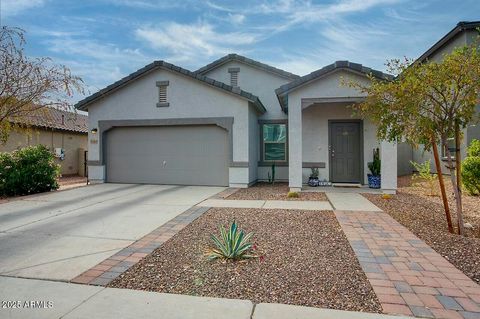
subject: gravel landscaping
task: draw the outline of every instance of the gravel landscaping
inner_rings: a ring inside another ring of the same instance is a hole
[[[248,188],[241,189],[224,199],[243,200],[284,200],[317,201],[326,201],[328,200],[324,192],[302,192],[298,193],[299,197],[297,198],[293,197],[291,198],[287,197],[289,190],[288,183],[276,183],[273,185],[269,183],[264,182],[260,182]]]
[[[192,295],[244,299],[248,299],[254,302],[283,303],[346,310],[372,312],[381,312],[381,307],[346,238],[332,212],[247,209],[221,209],[210,209],[210,210],[185,228],[155,251],[123,274],[109,285],[113,287]],[[235,219],[243,231],[254,232],[254,240],[259,258],[236,262],[208,261],[203,253],[210,245],[210,233],[218,234],[218,225],[226,225]]]
[[[364,194],[372,202],[409,229],[473,280],[480,284],[480,197],[470,196],[464,193],[463,200],[464,216],[465,222],[472,224],[473,229],[467,231],[466,237],[455,235],[448,232],[443,205],[439,196],[427,196],[426,184],[422,184],[418,187],[411,186],[410,176],[399,178],[399,185],[398,194],[389,199],[383,199],[380,195]],[[452,211],[454,224],[456,223],[454,196],[449,194],[450,207]],[[447,191],[452,194],[450,183],[446,181]]]
[[[66,189],[74,187],[82,186],[82,185],[86,186],[87,184],[87,177],[83,177],[76,175],[67,175],[59,178],[59,189]]]

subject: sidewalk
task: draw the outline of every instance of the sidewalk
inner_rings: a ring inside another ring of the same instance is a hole
[[[287,209],[310,210],[324,211],[327,210],[334,210],[328,201],[293,201],[271,200],[239,200],[217,199],[208,199],[196,205],[203,207],[215,207],[242,208],[275,209]]]
[[[2,301],[20,301],[20,308],[12,309],[0,309],[0,318],[21,318],[52,319],[57,318],[74,319],[83,319],[100,318],[105,319],[130,318],[207,319],[227,318],[232,319],[265,319],[269,318],[284,319],[304,318],[321,319],[399,319],[403,318],[375,314],[360,313],[276,304],[262,304],[254,305],[250,300],[241,300],[188,296],[122,289],[99,287],[41,280],[0,277],[0,297]],[[24,308],[24,301],[33,302],[43,301],[46,306],[50,304],[51,308],[38,307],[34,308]]]
[[[325,192],[326,195],[329,201],[298,201],[276,200],[239,200],[223,199],[219,197],[210,198],[196,205],[198,206],[207,207],[249,208],[268,209],[286,209],[309,210],[323,211],[327,210],[358,211],[368,211],[381,212],[382,210],[369,201],[369,200],[357,193],[335,192]]]

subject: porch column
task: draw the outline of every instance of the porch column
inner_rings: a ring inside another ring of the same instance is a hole
[[[395,194],[397,187],[397,144],[384,141],[381,141],[380,149],[381,169],[381,187],[384,193],[390,193]]]
[[[291,191],[300,191],[302,187],[302,110],[301,105],[291,105],[288,110],[288,136],[289,158],[289,186]]]

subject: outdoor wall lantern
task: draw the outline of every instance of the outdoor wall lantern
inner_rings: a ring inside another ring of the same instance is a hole
[[[97,134],[98,130],[97,128],[93,128],[91,131],[92,134]]]

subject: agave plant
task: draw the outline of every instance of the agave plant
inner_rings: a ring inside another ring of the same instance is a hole
[[[207,255],[210,260],[219,258],[222,259],[231,259],[233,260],[251,258],[255,257],[254,255],[249,253],[252,248],[252,244],[249,240],[253,237],[253,233],[244,234],[246,233],[240,229],[234,220],[227,231],[222,225],[220,228],[220,238],[212,234],[211,238],[215,247],[208,250]]]

